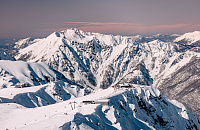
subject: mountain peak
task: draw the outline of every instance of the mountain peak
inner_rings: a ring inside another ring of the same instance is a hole
[[[178,42],[182,40],[185,40],[190,42],[191,44],[196,42],[199,41],[200,41],[200,31],[196,31],[192,32],[186,33],[180,36],[174,40],[174,42]]]
[[[69,32],[67,33],[71,32],[75,32],[73,33],[78,32],[83,32],[83,31],[76,28],[72,28],[68,29],[60,31],[60,33],[64,33]]]
[[[78,31],[77,30],[79,29],[75,28],[71,28],[70,30]]]

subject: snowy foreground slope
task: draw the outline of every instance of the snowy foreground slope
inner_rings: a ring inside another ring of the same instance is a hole
[[[62,129],[66,130],[71,129],[105,129],[109,130],[114,129],[182,129],[180,130],[189,129],[200,129],[200,125],[197,118],[180,103],[176,101],[167,99],[161,95],[159,91],[154,87],[147,86],[143,87],[136,85],[132,85],[135,87],[127,89],[123,88],[115,90],[115,89],[111,87],[107,89],[94,91],[93,93],[85,96],[74,98],[58,103],[41,107],[31,108],[27,108],[21,105],[14,103],[1,103],[0,106],[0,129],[6,129],[33,130],[48,129],[46,130],[55,129]],[[108,102],[108,105],[94,104],[85,104],[81,101]],[[4,89],[4,97],[9,96],[5,93],[15,92],[16,95],[17,93],[15,88],[11,89]],[[24,92],[28,90],[23,90]]]
[[[200,32],[198,31],[188,33],[181,35],[156,35],[149,37],[137,36],[129,37],[121,36],[105,35],[98,33],[83,32],[83,31],[75,29],[71,29],[58,32],[54,32],[46,38],[38,40],[33,40],[27,44],[27,39],[19,41],[14,49],[18,49],[15,58],[21,60],[32,62],[44,62],[49,65],[54,69],[60,72],[72,81],[85,86],[89,86],[93,88],[105,88],[120,83],[131,83],[136,84],[136,83],[148,85],[153,85],[159,88],[164,95],[171,99],[175,99],[187,105],[187,107],[195,113],[200,119],[200,99],[195,97],[200,97],[199,69],[192,69],[200,67],[200,62],[198,62],[200,49],[199,50],[200,42]],[[188,91],[190,87],[193,91]],[[171,91],[174,93],[165,93]],[[176,95],[182,95],[177,98]],[[190,69],[186,69],[187,65]],[[194,101],[192,104],[189,102]],[[195,81],[198,84],[194,84]]]
[[[64,81],[68,81],[62,74],[54,70],[46,64],[44,63],[31,63],[20,61],[1,60],[0,61],[0,89],[4,88],[8,88],[18,86],[24,86],[29,87],[33,85],[36,86],[41,84],[45,84],[49,82],[54,81],[57,79],[63,80]]]
[[[74,85],[72,85],[66,82],[60,81],[56,81],[44,85],[34,86],[35,87],[19,88],[8,88],[0,90],[0,103],[16,103],[28,108],[38,107],[45,106],[50,104],[54,104],[54,103],[63,101],[68,100],[72,98],[83,96],[89,94],[91,91],[91,89],[84,88]]]

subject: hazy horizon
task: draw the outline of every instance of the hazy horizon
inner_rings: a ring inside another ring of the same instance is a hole
[[[96,32],[105,34],[122,35],[145,35],[166,34],[172,34],[176,33],[180,34],[188,32],[196,31],[200,31],[200,16],[199,18],[200,7],[199,9],[200,1],[198,0],[194,0],[190,1],[186,0],[171,0],[167,1],[153,0],[126,0],[122,1],[118,0],[104,0],[100,1],[88,0],[80,1],[82,0],[75,0],[71,1],[60,0],[56,1],[52,0],[35,1],[27,0],[19,0],[17,1],[11,0],[7,1],[0,1],[0,39],[11,39],[16,38],[16,39],[28,37],[39,38],[45,37],[55,31],[59,31],[72,28],[76,28],[88,32]]]

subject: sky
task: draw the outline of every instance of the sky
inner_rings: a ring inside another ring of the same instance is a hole
[[[76,28],[84,31],[91,32],[97,32],[105,34],[122,35],[144,35],[165,34],[182,33],[200,30],[200,0],[0,0],[0,39],[6,39],[21,38],[30,37],[37,38],[45,37],[54,32],[68,29],[72,28]]]

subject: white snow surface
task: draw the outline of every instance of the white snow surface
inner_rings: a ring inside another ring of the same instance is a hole
[[[160,93],[155,87],[151,86],[141,86],[132,84],[132,88],[124,88],[116,89],[111,87],[103,90],[99,89],[88,95],[84,96],[83,91],[77,91],[77,87],[66,84],[65,85],[60,82],[52,82],[52,83],[31,88],[21,89],[14,88],[10,89],[4,89],[0,90],[0,94],[4,93],[4,98],[9,98],[10,93],[13,93],[13,95],[24,95],[21,93],[29,93],[30,96],[32,92],[35,93],[44,88],[42,95],[50,92],[49,90],[55,87],[54,90],[58,89],[57,85],[69,92],[72,97],[65,101],[61,101],[57,103],[50,105],[39,107],[32,108],[28,108],[24,105],[26,100],[19,96],[19,101],[22,100],[22,102],[10,103],[4,101],[6,100],[0,97],[0,125],[0,129],[6,129],[13,130],[11,129],[26,130],[44,130],[65,129],[63,130],[71,129],[73,130],[78,129],[83,130],[92,129],[104,129],[108,130],[113,129],[181,129],[183,130],[187,128],[195,129],[195,128],[199,129],[200,125],[198,122],[197,118],[180,103],[176,101],[172,101],[163,97]],[[84,101],[91,101],[108,102],[108,105],[94,104],[87,104],[81,103]],[[50,99],[46,96],[42,96],[40,100],[40,104],[41,103]],[[82,93],[78,97],[76,93]],[[55,96],[53,100],[57,99]],[[54,97],[50,94],[51,98]]]
[[[0,103],[16,103],[28,108],[38,107],[45,106],[50,104],[54,104],[54,103],[63,101],[68,100],[72,98],[78,97],[86,95],[90,92],[90,89],[82,88],[81,88],[78,86],[69,84],[69,83],[61,81],[56,81],[44,85],[34,86],[35,87],[19,88],[7,88],[1,89],[0,94]]]
[[[24,84],[37,85],[44,84],[49,82],[52,80],[53,82],[56,78],[57,73],[55,73],[53,69],[48,66],[47,64],[43,63],[35,63],[20,61],[1,60],[0,61],[0,89],[3,88],[15,87],[15,85],[20,84]]]
[[[190,42],[190,44],[194,43],[198,41],[200,41],[200,31],[193,31],[195,32],[186,33],[176,38],[176,39],[173,41],[178,42],[182,40],[185,40]]]

